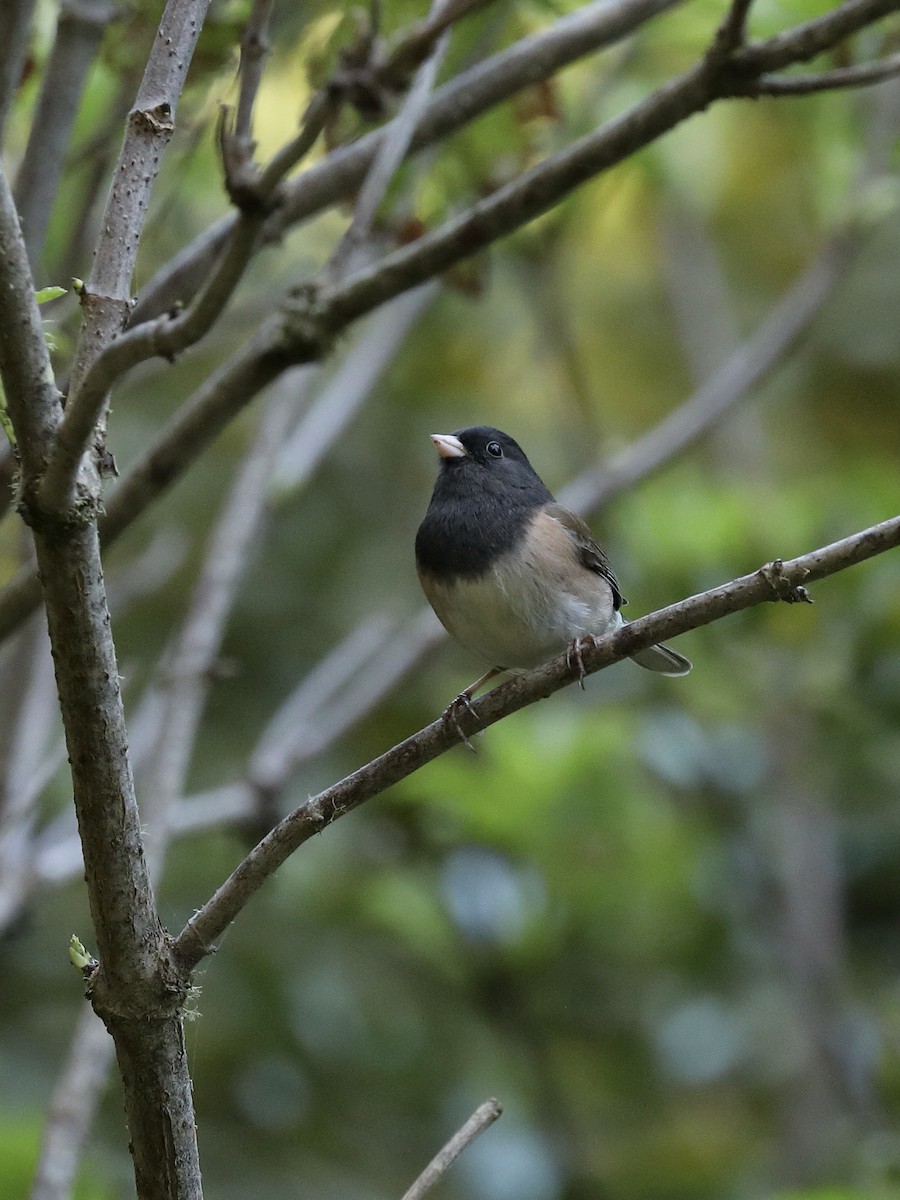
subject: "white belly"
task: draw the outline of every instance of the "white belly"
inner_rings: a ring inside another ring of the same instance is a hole
[[[622,623],[621,615],[613,609],[611,590],[602,577],[582,568],[575,585],[535,569],[532,563],[514,565],[510,556],[504,556],[482,577],[448,583],[423,578],[422,583],[432,607],[449,633],[490,666],[529,669],[564,651],[575,636],[601,635]]]

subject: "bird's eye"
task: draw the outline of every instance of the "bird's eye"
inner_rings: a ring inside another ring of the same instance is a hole
[[[501,457],[503,452],[500,443],[496,441],[487,442],[486,450],[489,455],[495,458]]]

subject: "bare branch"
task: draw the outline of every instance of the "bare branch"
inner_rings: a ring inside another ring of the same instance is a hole
[[[261,171],[259,185],[264,192],[270,189],[287,175],[310,151],[336,109],[336,100],[326,89],[315,94],[306,109],[297,136],[276,152],[267,166]],[[209,243],[214,252],[217,237],[227,236],[227,220],[218,226],[222,233],[217,233],[215,228],[211,231],[212,237]],[[135,314],[136,322],[144,319],[140,304]]]
[[[162,669],[162,704],[146,776],[141,781],[146,798],[141,811],[150,824],[147,845],[153,871],[162,863],[170,807],[181,797],[209,687],[211,670],[217,658],[238,585],[251,559],[251,551],[265,513],[271,460],[286,432],[292,413],[293,396],[281,394],[261,414],[258,430],[243,459],[214,526],[188,612],[174,646],[165,657]]]
[[[770,38],[754,42],[736,50],[729,59],[738,81],[742,75],[760,74],[779,70],[798,62],[806,62],[836,45],[868,25],[896,12],[896,0],[845,0],[831,11]]]
[[[88,1005],[81,1012],[71,1041],[67,1060],[54,1088],[46,1120],[29,1200],[69,1200],[93,1116],[95,1106],[84,1103],[84,1097],[97,1095],[105,1082],[113,1055],[113,1042],[102,1023]]]
[[[755,332],[689,398],[611,460],[582,474],[559,494],[562,502],[580,512],[593,512],[673,459],[707,433],[792,350],[825,304],[859,248],[859,239],[844,233],[834,238],[773,308]]]
[[[397,299],[376,312],[327,383],[278,452],[272,471],[273,488],[277,492],[297,488],[306,481],[365,402],[396,356],[408,335],[437,296],[441,285],[434,281]]]
[[[21,79],[26,56],[35,5],[35,0],[7,0],[4,6],[3,40],[0,49],[0,148],[3,144],[6,120]]]
[[[402,1200],[420,1200],[444,1175],[459,1155],[502,1115],[502,1107],[496,1099],[491,1098],[482,1103],[465,1123],[435,1157],[404,1195]]]
[[[14,192],[33,272],[39,268],[44,242],[88,72],[95,58],[105,30],[117,11],[111,0],[65,0],[60,8],[55,41],[43,74],[41,89],[24,156],[16,180]]]
[[[403,74],[421,64],[431,55],[439,40],[450,27],[471,13],[490,4],[494,0],[437,0],[427,17],[400,38],[390,54],[385,70],[387,76]]]
[[[51,509],[66,501],[76,471],[103,410],[108,392],[114,382],[130,369],[154,356],[173,358],[177,353],[200,340],[221,314],[243,275],[255,247],[262,214],[242,214],[210,276],[188,309],[174,317],[162,317],[122,333],[105,347],[92,361],[82,382],[77,401],[67,406],[55,450],[42,485],[42,503]]]
[[[241,83],[235,123],[235,136],[248,143],[252,140],[252,117],[255,100],[262,78],[264,63],[270,48],[268,37],[269,23],[274,0],[254,0],[241,42],[239,71]]]
[[[392,786],[470,735],[572,683],[579,673],[564,653],[538,669],[515,677],[491,690],[455,721],[439,719],[316,796],[285,818],[255,847],[207,903],[192,916],[174,942],[174,953],[187,970],[192,968],[214,949],[215,942],[264,882],[301,845],[338,818]],[[598,639],[584,655],[584,669],[591,674],[642,649],[766,601],[804,599],[805,593],[801,585],[825,577],[900,545],[900,516],[790,561],[777,560],[755,572],[641,618],[614,633]]]
[[[754,0],[732,0],[725,18],[717,31],[709,52],[712,57],[717,58],[727,56],[735,49],[743,44],[746,39],[746,30],[749,12]]]
[[[814,74],[801,74],[783,77],[764,75],[752,86],[752,95],[779,97],[805,95],[817,92],[870,86],[900,75],[900,54],[895,54],[878,61],[844,68],[838,68]]]
[[[15,431],[23,473],[23,491],[30,495],[43,470],[48,452],[62,413],[60,397],[55,386],[26,250],[14,203],[5,174],[0,164],[0,371],[10,418]]]
[[[433,89],[448,43],[448,33],[444,32],[436,38],[428,56],[418,70],[400,111],[387,129],[364,181],[355,207],[352,221],[333,253],[322,275],[330,281],[339,280],[358,264],[357,256],[363,244],[370,236],[377,211],[397,170],[408,153],[412,138]],[[451,0],[434,0],[432,18],[450,17],[451,11],[461,6]]]
[[[15,462],[9,442],[4,438],[0,443],[0,522],[5,517],[9,510],[12,499],[13,484],[15,473]]]

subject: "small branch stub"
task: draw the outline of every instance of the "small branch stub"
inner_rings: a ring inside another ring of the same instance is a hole
[[[785,571],[783,561],[779,558],[763,566],[759,571],[759,575],[768,583],[773,593],[773,599],[783,601],[787,603],[815,603],[805,587],[792,583]],[[805,577],[809,572],[804,572],[801,578]]]
[[[419,1200],[440,1180],[460,1154],[502,1115],[502,1106],[498,1100],[491,1098],[482,1103],[439,1152],[404,1195],[403,1200]]]

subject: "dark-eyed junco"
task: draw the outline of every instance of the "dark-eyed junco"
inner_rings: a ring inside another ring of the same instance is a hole
[[[514,439],[492,427],[479,426],[431,437],[440,457],[440,469],[427,513],[417,533],[415,548],[418,574],[427,599],[447,631],[493,669],[463,694],[467,694],[501,669],[532,669],[586,637],[609,633],[626,623],[620,611],[625,602],[607,558],[580,517],[557,503]],[[689,673],[692,663],[666,645],[656,645],[634,655],[634,661],[648,669],[677,677]]]

